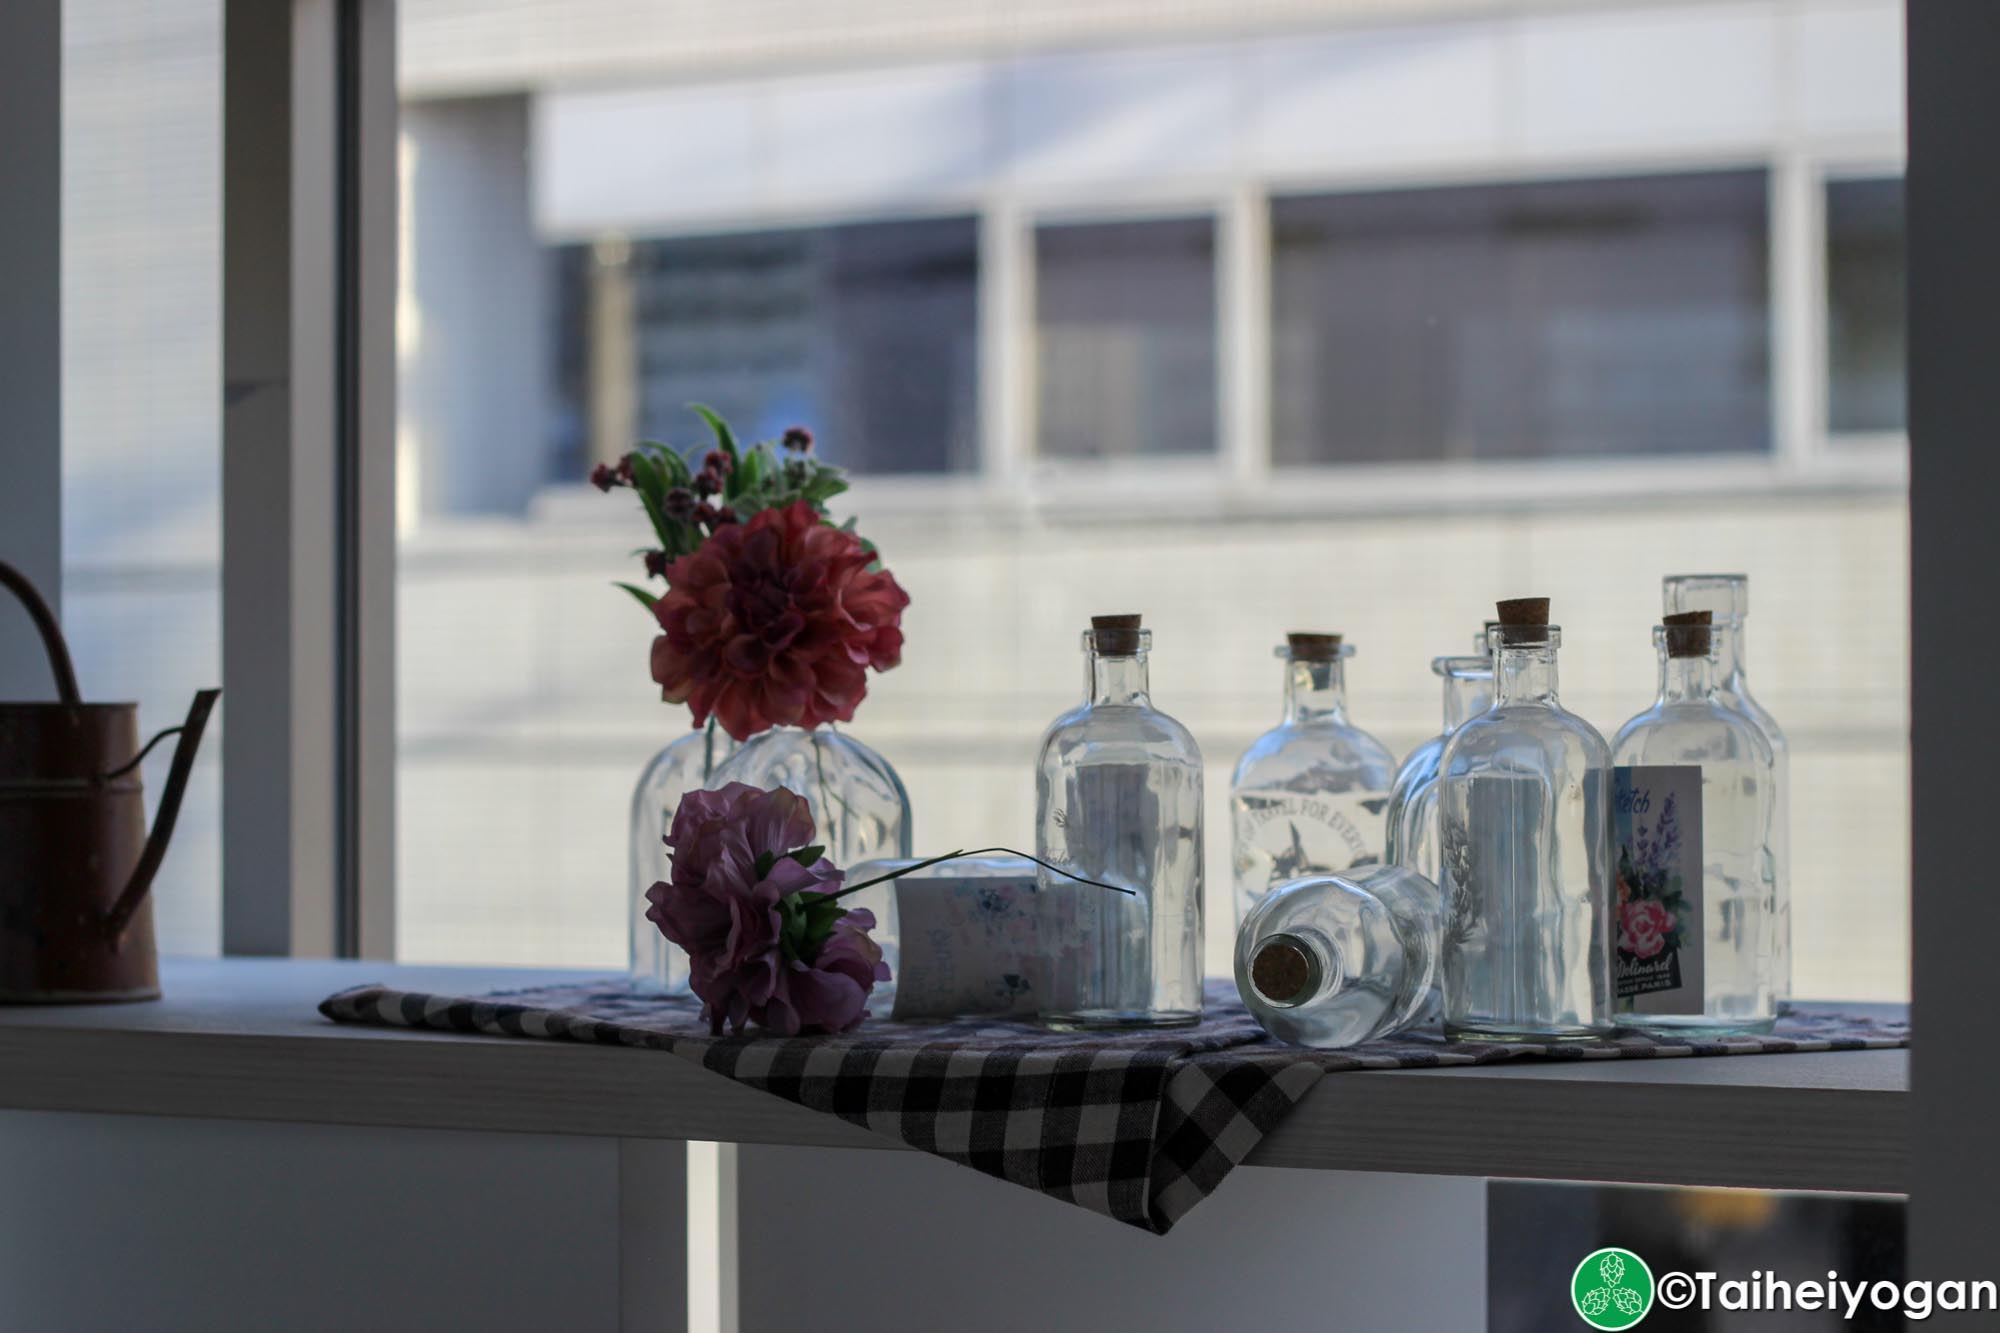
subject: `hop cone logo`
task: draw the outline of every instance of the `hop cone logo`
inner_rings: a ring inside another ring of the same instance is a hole
[[[1576,1268],[1572,1282],[1572,1300],[1577,1313],[1591,1328],[1602,1330],[1623,1330],[1638,1324],[1649,1310],[1654,1298],[1653,1276],[1644,1261],[1631,1251],[1608,1247],[1589,1254]]]

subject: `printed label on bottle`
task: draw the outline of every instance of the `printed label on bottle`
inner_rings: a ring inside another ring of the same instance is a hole
[[[1308,793],[1269,788],[1236,792],[1232,803],[1235,828],[1236,879],[1239,885],[1270,887],[1302,876],[1376,865],[1384,860],[1388,792]]]
[[[1702,783],[1699,765],[1624,766],[1614,769],[1613,804],[1615,991],[1622,1011],[1669,1016],[1704,1012],[1703,935]]]

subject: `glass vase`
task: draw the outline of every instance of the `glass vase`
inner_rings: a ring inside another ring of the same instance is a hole
[[[1345,694],[1344,661],[1355,649],[1338,635],[1294,633],[1274,653],[1285,664],[1283,717],[1279,725],[1255,739],[1236,764],[1231,783],[1233,918],[1239,924],[1274,885],[1316,873],[1330,873],[1383,862],[1385,850],[1385,818],[1396,763],[1389,749],[1350,721]]]
[[[1608,820],[1611,772],[1609,747],[1597,731],[1559,703],[1556,659],[1561,630],[1549,624],[1545,598],[1503,602],[1496,637],[1492,707],[1456,729],[1440,760],[1439,827],[1446,928],[1442,952],[1444,1023],[1447,1036],[1490,1041],[1592,1040],[1609,1030],[1610,996]]]
[[[864,861],[911,856],[913,832],[909,795],[894,768],[877,752],[829,723],[810,729],[786,726],[773,728],[750,739],[715,773],[713,787],[736,781],[766,790],[781,785],[805,797],[813,820],[816,838],[836,867],[846,870]]]
[[[1614,745],[1613,857],[1616,879],[1614,982],[1619,1023],[1657,1035],[1768,1032],[1776,1016],[1778,960],[1772,948],[1778,771],[1774,750],[1758,727],[1722,695],[1723,672],[1705,611],[1672,615],[1654,633],[1660,663],[1657,701],[1621,727]]]
[[[1081,876],[1130,890],[1127,894],[1073,881],[1043,869],[1040,876],[1044,946],[1056,950],[1043,1022],[1066,1029],[1167,1027],[1197,1022],[1202,1011],[1203,767],[1198,748],[1187,728],[1152,705],[1146,676],[1151,634],[1138,627],[1138,616],[1096,617],[1084,636],[1087,693],[1083,704],[1054,720],[1043,739],[1037,762],[1037,855]]]
[[[689,967],[685,952],[665,938],[646,914],[650,905],[645,895],[650,886],[669,877],[669,851],[664,842],[680,800],[687,792],[701,790],[737,747],[736,742],[712,722],[706,728],[688,732],[663,747],[646,766],[634,790],[630,811],[629,874],[628,897],[630,944],[628,981],[638,989],[678,993],[688,988]]]

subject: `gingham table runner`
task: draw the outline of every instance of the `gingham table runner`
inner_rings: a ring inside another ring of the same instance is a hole
[[[666,1051],[735,1080],[955,1162],[1162,1235],[1210,1192],[1327,1072],[1526,1060],[1648,1058],[1866,1049],[1907,1045],[1906,1023],[1810,1010],[1784,1018],[1772,1035],[1667,1043],[1633,1035],[1597,1043],[1558,1046],[1455,1044],[1421,1033],[1341,1051],[1313,1051],[1276,1044],[1253,1022],[1228,982],[1209,981],[1206,1018],[1197,1027],[1149,1034],[1056,1034],[1024,1023],[971,1019],[925,1024],[870,1022],[839,1037],[710,1037],[692,998],[646,995],[613,981],[461,997],[362,986],[327,998],[320,1011],[336,1021],[632,1046]]]

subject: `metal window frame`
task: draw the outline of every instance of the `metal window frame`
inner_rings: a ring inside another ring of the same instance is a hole
[[[223,950],[231,954],[392,957],[394,952],[394,336],[397,213],[394,0],[224,0],[223,189],[223,678],[231,715],[223,743]]]

